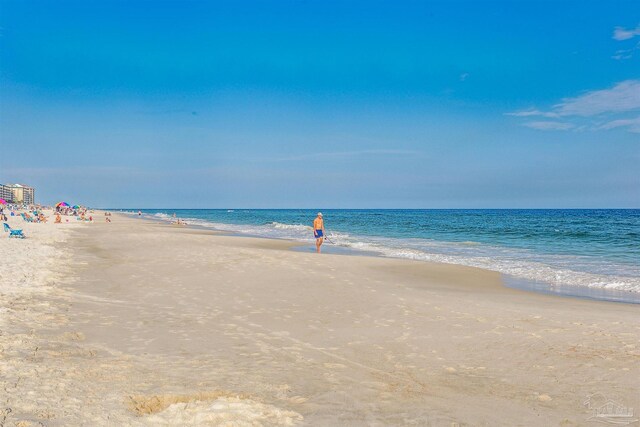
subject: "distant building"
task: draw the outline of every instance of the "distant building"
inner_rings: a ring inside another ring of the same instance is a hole
[[[22,184],[0,184],[0,197],[4,199],[10,203],[32,205],[30,204],[35,204],[35,188]]]
[[[0,184],[0,198],[4,199],[7,202],[12,202],[13,198],[13,193],[10,186],[2,184]]]

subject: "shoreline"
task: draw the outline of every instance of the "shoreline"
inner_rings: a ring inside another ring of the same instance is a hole
[[[482,267],[473,267],[501,274],[504,286],[508,288],[517,289],[522,291],[565,298],[575,298],[625,304],[640,304],[640,293],[631,291],[570,285],[556,285],[547,282],[523,278]],[[191,228],[211,231],[221,235],[262,239],[290,242],[292,251],[309,252],[315,252],[314,247],[304,242],[292,239],[248,234],[228,230],[216,229],[197,224],[180,225]],[[406,260],[406,258],[398,257],[391,257],[372,251],[367,251],[331,244],[323,243],[323,253],[350,256],[367,256],[379,258]],[[173,225],[165,219],[155,217],[151,214],[143,214],[143,219]],[[439,262],[435,261],[412,260],[418,262],[453,265],[464,267],[470,267],[464,264]],[[119,215],[136,217],[137,213],[117,211]]]
[[[571,286],[570,285],[562,286],[553,285],[545,282],[530,280],[503,274],[504,285],[507,287],[540,294],[549,295],[562,298],[575,298],[593,301],[598,301],[621,304],[640,305],[640,293],[630,291],[626,291],[598,288]]]
[[[72,224],[63,245],[70,255],[57,268],[64,273],[50,278],[50,294],[35,295],[28,303],[13,307],[1,334],[0,370],[7,395],[2,397],[5,422],[53,425],[213,425],[252,422],[263,425],[405,425],[410,422],[419,425],[583,425],[593,412],[582,403],[597,392],[627,407],[640,406],[638,306],[543,295],[504,287],[498,273],[476,268],[378,257],[323,255],[291,251],[291,242],[231,236],[114,214],[112,223]],[[33,224],[33,244],[38,243],[56,224]],[[23,241],[5,240],[0,245],[19,255]]]

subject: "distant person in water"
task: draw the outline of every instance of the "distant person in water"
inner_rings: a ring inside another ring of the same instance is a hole
[[[141,216],[141,211],[138,211],[138,216]]]
[[[314,236],[316,239],[316,249],[317,253],[321,253],[321,245],[323,244],[325,232],[324,224],[323,220],[323,216],[321,212],[318,212],[317,216],[313,223]]]

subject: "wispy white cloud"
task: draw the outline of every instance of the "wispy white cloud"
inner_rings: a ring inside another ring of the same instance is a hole
[[[466,73],[462,73],[459,78],[461,82],[462,82],[466,81],[469,76],[469,73],[465,72]]]
[[[604,124],[599,128],[606,129],[610,129],[624,127],[630,132],[636,133],[640,133],[640,116],[634,118],[628,119],[620,119],[611,121]]]
[[[640,23],[635,29],[628,29],[619,26],[615,27],[613,34],[613,39],[620,41],[627,40],[635,37],[636,36],[640,36]]]
[[[544,112],[539,110],[533,109],[522,111],[516,112],[506,113],[506,115],[520,117],[535,117],[535,116],[551,118],[556,118],[560,116],[554,112]]]
[[[626,29],[622,27],[617,27],[614,29],[613,38],[618,41],[624,41],[632,39],[640,35],[640,23],[635,29]],[[632,58],[636,50],[640,50],[640,42],[635,45],[635,46],[617,50],[613,56],[612,54],[613,59],[621,61],[622,60],[626,60]]]
[[[630,59],[632,56],[632,50],[619,50],[610,58],[617,60],[623,60]]]
[[[613,88],[593,91],[588,92],[583,95],[576,97],[563,99],[562,102],[554,106],[553,110],[561,116],[569,116],[573,115],[582,116],[592,116],[605,113],[616,113],[629,111],[640,109],[640,80],[628,80],[616,84]]]
[[[640,42],[638,42],[634,47],[627,49],[621,49],[616,51],[612,58],[618,60],[624,60],[632,58],[635,51],[640,50]]]
[[[531,122],[525,122],[523,125],[527,127],[539,130],[546,130],[550,131],[555,130],[567,130],[575,128],[575,125],[571,124],[572,123],[549,121],[535,121]]]
[[[614,127],[627,127],[630,131],[633,127],[629,124],[607,127],[586,123],[580,123],[581,118],[601,121],[605,117],[609,119],[609,123],[619,123],[629,119],[625,117],[620,117],[616,120],[611,120],[611,115],[618,115],[640,110],[640,80],[628,80],[615,84],[612,88],[590,91],[578,96],[564,99],[547,111],[540,110],[533,108],[526,110],[507,113],[505,115],[521,117],[561,118],[565,121],[536,121],[523,123],[524,126],[542,130],[610,129]]]

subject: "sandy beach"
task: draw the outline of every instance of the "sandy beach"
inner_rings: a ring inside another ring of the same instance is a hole
[[[293,242],[232,236],[115,214],[112,223],[105,223],[101,213],[94,213],[95,223],[26,224],[13,216],[8,223],[24,228],[27,240],[0,238],[0,426],[140,425],[304,425],[573,426],[592,425],[594,410],[609,400],[629,408],[640,408],[640,306],[547,295],[505,288],[498,273],[468,267],[375,257],[321,254],[292,250]]]

